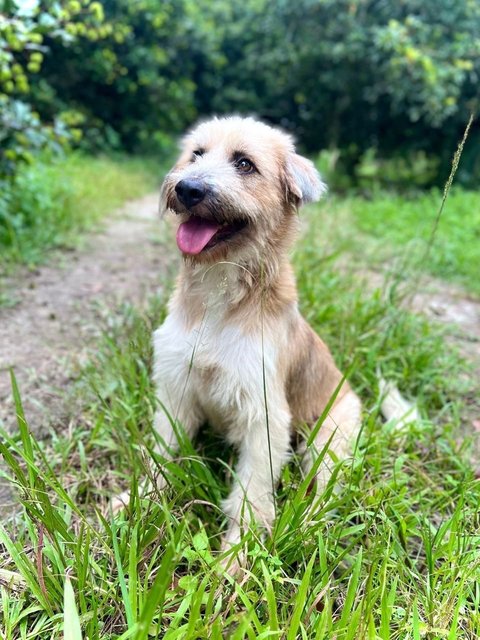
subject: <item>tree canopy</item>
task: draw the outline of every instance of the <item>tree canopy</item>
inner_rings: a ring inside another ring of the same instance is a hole
[[[15,163],[49,142],[79,144],[90,149],[115,148],[131,151],[156,149],[199,117],[213,113],[250,112],[293,131],[308,153],[331,147],[340,150],[346,169],[351,171],[365,151],[374,148],[380,155],[405,154],[421,150],[436,157],[442,174],[471,111],[478,107],[480,62],[480,4],[475,0],[323,0],[245,0],[241,2],[194,0],[116,0],[90,1],[4,0],[0,23],[0,172],[14,171]],[[464,172],[466,181],[479,171],[476,149],[480,135],[477,127],[468,146]]]

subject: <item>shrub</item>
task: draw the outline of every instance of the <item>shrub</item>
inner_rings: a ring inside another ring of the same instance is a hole
[[[0,182],[0,246],[1,262],[19,261],[34,263],[42,259],[48,248],[75,242],[76,232],[92,225],[103,215],[130,198],[134,198],[156,186],[156,168],[146,161],[134,160],[119,156],[115,159],[89,157],[77,153],[69,155],[61,161],[46,157],[20,169],[15,179]]]

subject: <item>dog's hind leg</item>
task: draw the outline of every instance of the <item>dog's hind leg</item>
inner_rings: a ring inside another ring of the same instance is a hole
[[[302,465],[306,476],[317,462],[319,456],[324,452],[323,458],[319,465],[314,477],[317,496],[322,494],[329,480],[336,462],[346,459],[351,454],[360,430],[361,418],[361,404],[359,398],[352,390],[348,390],[346,394],[334,403],[327,416],[321,425],[311,445],[307,447],[304,441],[299,447],[298,452],[302,457]]]

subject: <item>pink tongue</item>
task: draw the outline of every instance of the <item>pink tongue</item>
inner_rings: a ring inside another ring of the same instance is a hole
[[[182,252],[186,254],[195,255],[201,252],[219,229],[220,225],[210,221],[197,217],[191,217],[188,221],[181,224],[178,229],[176,237],[177,245]]]

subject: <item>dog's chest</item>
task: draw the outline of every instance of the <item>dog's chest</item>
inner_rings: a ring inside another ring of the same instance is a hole
[[[207,418],[215,426],[228,429],[242,415],[245,421],[254,420],[264,403],[264,385],[268,382],[269,387],[276,376],[277,350],[271,339],[262,339],[261,330],[244,332],[236,324],[226,322],[222,314],[209,313],[193,329],[186,329],[183,320],[179,315],[172,311],[155,334],[156,377],[158,382],[166,381],[178,391],[185,384],[193,391]]]

